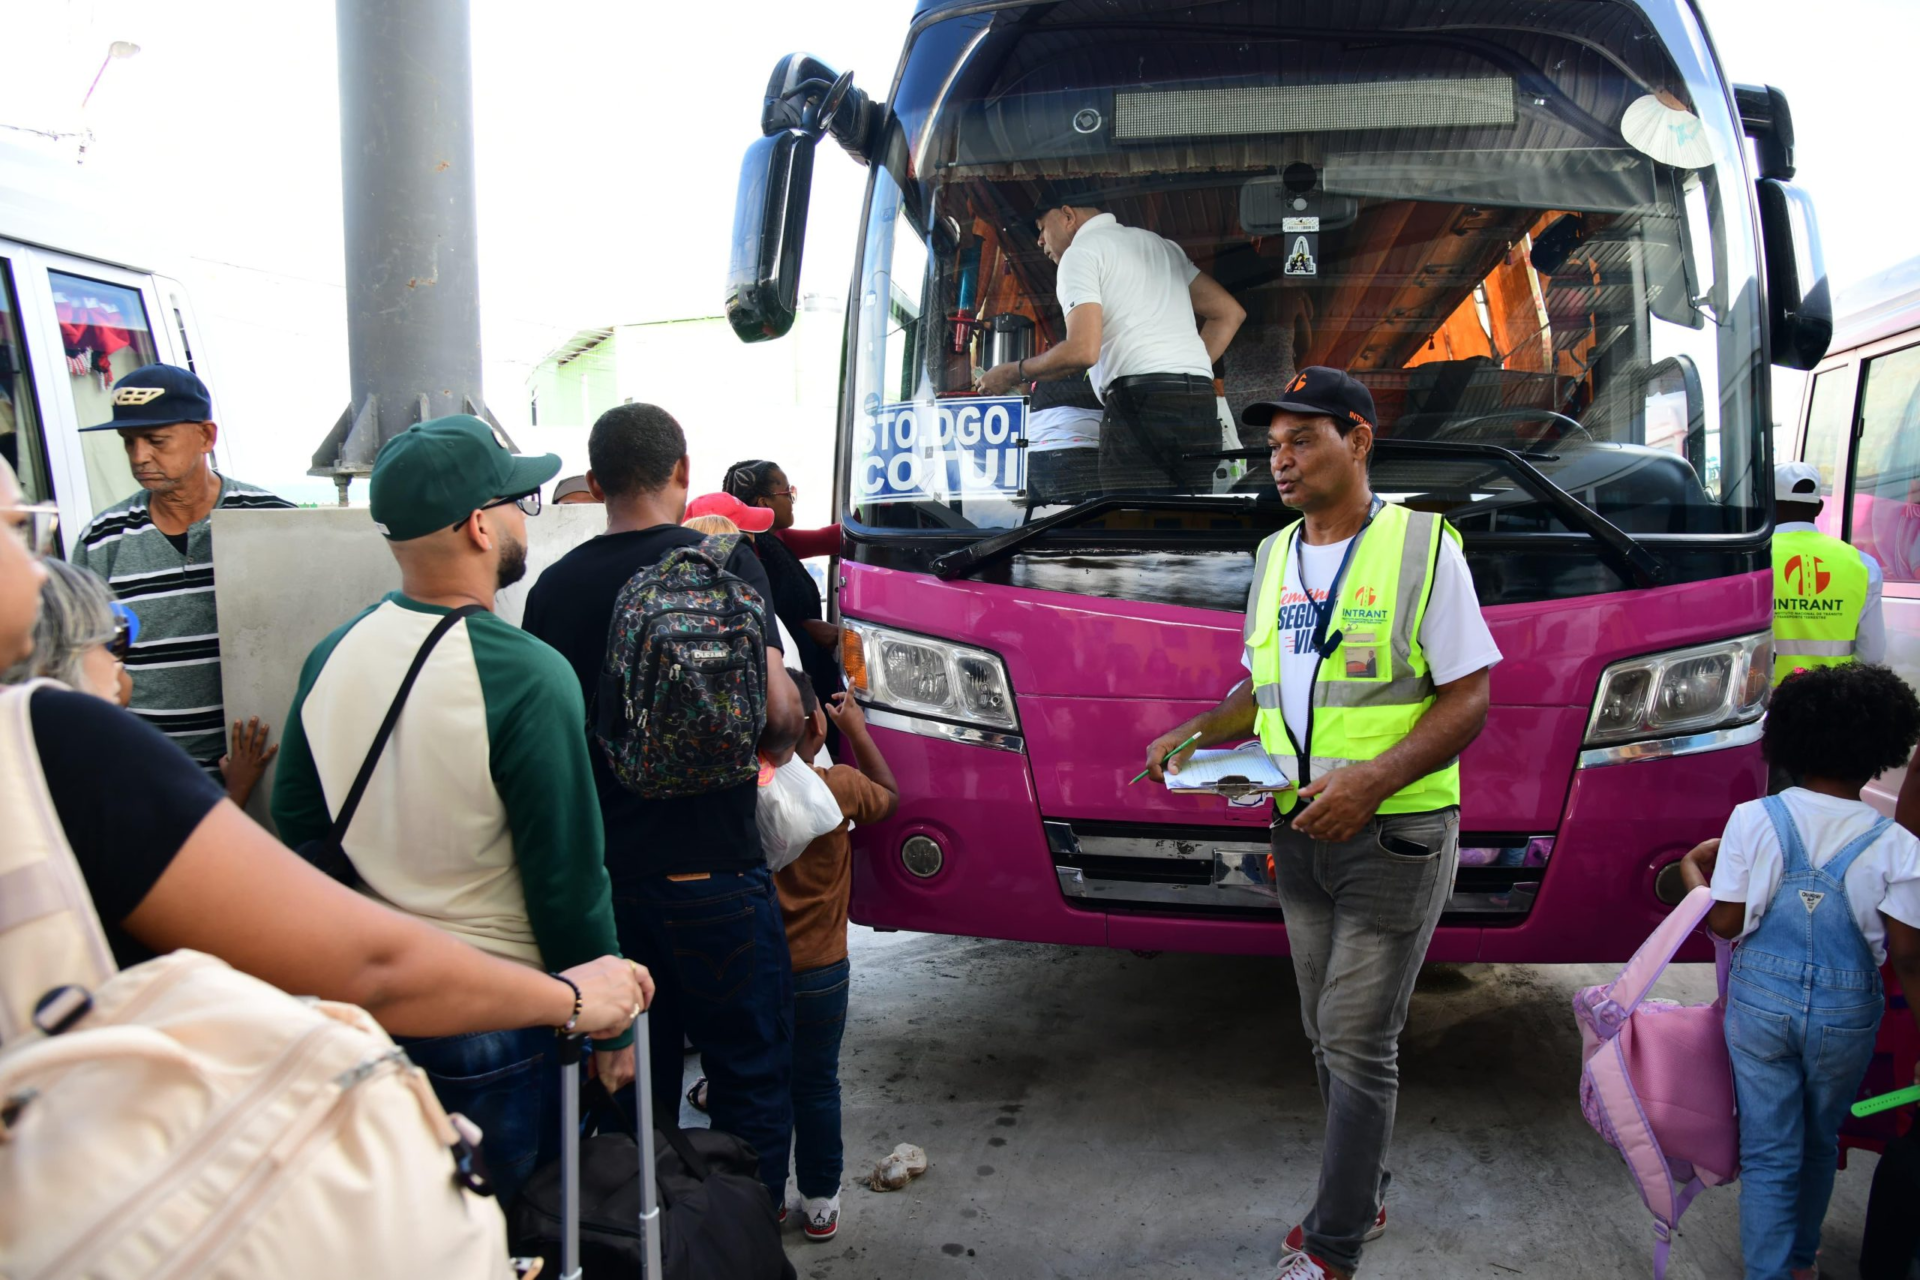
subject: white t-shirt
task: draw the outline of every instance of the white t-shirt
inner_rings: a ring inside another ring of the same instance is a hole
[[[1057,406],[1029,412],[1026,420],[1025,435],[1028,453],[1071,448],[1098,448],[1103,414],[1101,410],[1072,406]]]
[[[1876,966],[1886,961],[1885,930],[1881,913],[1920,929],[1920,839],[1894,824],[1849,866],[1843,882],[1856,923],[1867,940]],[[1784,875],[1784,854],[1762,801],[1755,800],[1736,806],[1725,829],[1711,884],[1714,900],[1746,904],[1741,938],[1752,932],[1768,909]],[[1795,787],[1782,793],[1812,864],[1821,867],[1853,839],[1866,833],[1882,815],[1864,802],[1833,797]]]
[[[1884,574],[1879,563],[1871,554],[1861,551],[1860,555],[1868,573],[1869,583],[1857,634],[1855,656],[1859,662],[1875,664],[1885,662],[1886,646],[1882,602]],[[1811,522],[1794,521],[1778,523],[1775,534],[1798,532],[1817,532],[1816,526]]]
[[[1100,394],[1117,378],[1157,373],[1212,377],[1212,365],[1200,336],[1188,286],[1200,273],[1178,245],[1148,230],[1121,226],[1111,214],[1100,214],[1085,222],[1059,261],[1056,294],[1064,316],[1085,303],[1102,307],[1102,333],[1099,359],[1091,371],[1092,384]]]
[[[1498,663],[1502,656],[1484,620],[1464,556],[1451,537],[1443,535],[1429,602],[1420,626],[1419,639],[1435,685],[1446,684]],[[1314,611],[1307,602],[1324,602],[1351,539],[1316,547],[1299,540],[1287,563],[1280,608],[1284,620],[1291,610],[1301,625],[1284,626],[1280,635],[1282,714],[1294,743],[1301,744],[1308,724],[1313,676],[1319,660],[1312,647]],[[1251,650],[1243,651],[1243,665],[1251,670]],[[1300,580],[1302,566],[1312,591],[1304,589]]]

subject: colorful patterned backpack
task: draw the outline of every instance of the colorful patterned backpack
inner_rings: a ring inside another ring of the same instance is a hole
[[[767,678],[765,604],[749,583],[724,568],[740,541],[737,535],[717,535],[672,551],[628,580],[616,599],[596,699],[594,735],[620,785],[646,798],[668,798],[705,794],[742,784],[758,777],[757,743],[766,721]]]

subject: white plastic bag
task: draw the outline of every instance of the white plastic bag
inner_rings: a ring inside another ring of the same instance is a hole
[[[844,820],[839,805],[823,779],[796,754],[776,770],[769,784],[758,789],[756,823],[769,869],[775,873],[797,859],[812,841],[837,827]]]

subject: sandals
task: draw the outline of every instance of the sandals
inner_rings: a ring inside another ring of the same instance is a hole
[[[708,1110],[707,1102],[708,1084],[708,1078],[702,1075],[686,1093],[686,1100],[691,1107],[703,1114],[707,1114]]]

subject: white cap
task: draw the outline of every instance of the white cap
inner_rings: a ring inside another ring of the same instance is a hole
[[[1775,464],[1775,502],[1792,502],[1816,504],[1821,502],[1821,478],[1818,469],[1810,463],[1799,461],[1788,461]]]

